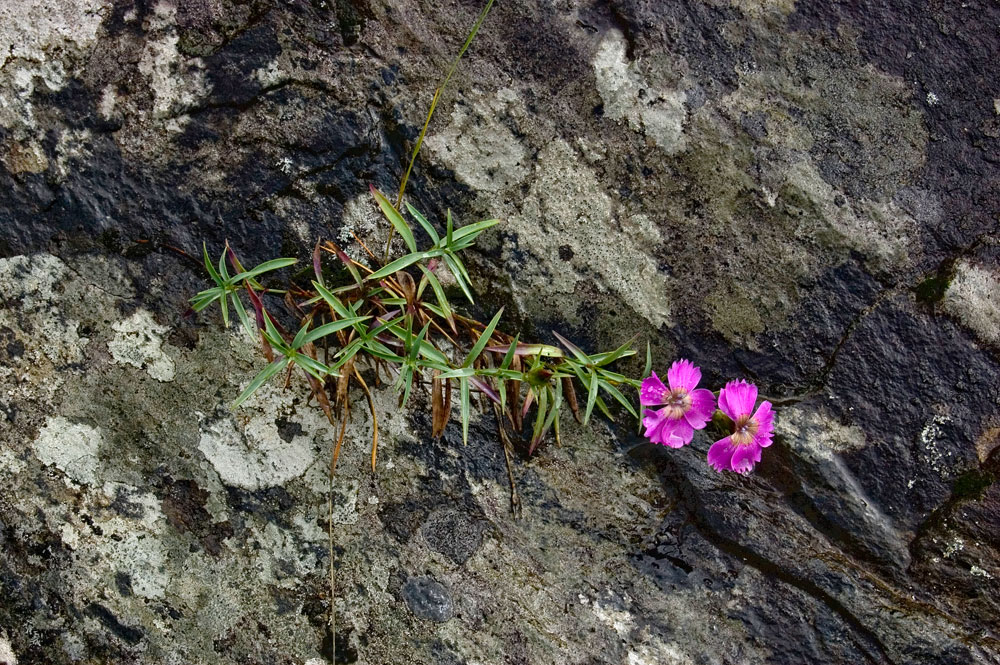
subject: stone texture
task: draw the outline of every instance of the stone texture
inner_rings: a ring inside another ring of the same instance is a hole
[[[777,406],[777,438],[751,478],[715,474],[705,464],[709,430],[678,452],[648,445],[626,423],[563,424],[563,445],[513,463],[521,513],[512,514],[506,466],[489,413],[476,414],[467,447],[454,424],[435,442],[419,395],[404,413],[388,386],[374,392],[381,436],[377,474],[368,468],[372,421],[359,393],[333,488],[338,626],[335,646],[327,628],[326,469],[334,432],[295,379],[286,391],[276,381],[234,412],[228,405],[261,366],[240,330],[223,328],[216,311],[186,316],[187,298],[206,286],[200,245],[218,253],[227,238],[247,262],[308,254],[317,237],[382,246],[385,231],[367,196],[368,183],[394,191],[437,84],[479,9],[466,3],[232,0],[43,2],[23,0],[0,7],[0,598],[0,663],[311,663],[429,663],[608,664],[1000,663],[1000,359],[996,334],[1000,209],[1000,119],[995,82],[997,3],[801,2],[751,0],[502,2],[492,12],[440,103],[407,195],[431,220],[501,218],[467,260],[483,313],[506,305],[505,326],[525,337],[549,342],[554,328],[587,347],[615,347],[634,334],[651,341],[658,364],[683,354],[703,367],[707,384],[739,376],[756,381]]]

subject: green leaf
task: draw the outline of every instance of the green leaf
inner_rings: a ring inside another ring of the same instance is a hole
[[[519,332],[514,338],[507,352],[504,357],[500,366],[501,369],[505,369],[509,368],[516,354],[519,337]]]
[[[591,359],[580,349],[575,345],[555,331],[552,331],[554,336],[582,363],[585,365],[589,365],[591,363]]]
[[[583,421],[583,425],[587,425],[598,397],[598,376],[595,370],[589,373],[589,381],[585,384],[588,390],[588,398]]]
[[[293,361],[309,374],[321,381],[327,376],[332,374],[329,367],[307,355],[303,354],[297,354],[293,357]]]
[[[433,272],[422,264],[417,264],[426,277],[434,292],[445,318],[451,322],[453,318],[452,311],[441,284]]]
[[[226,264],[226,252],[225,249],[218,263],[218,269],[220,274],[225,281],[228,282],[230,278]]]
[[[465,294],[471,304],[474,300],[468,285],[466,283],[461,271],[458,266],[457,259],[447,253],[444,253],[443,257],[457,283]]]
[[[414,373],[414,369],[411,367],[405,367],[401,373],[397,386],[398,387],[401,383],[406,385],[399,405],[401,408],[405,406],[410,396],[413,383]]]
[[[598,397],[596,401],[596,405],[603,415],[611,421],[614,422],[614,418],[610,412],[603,399]]]
[[[314,288],[340,318],[352,318],[352,312],[343,303],[340,299],[322,285],[315,281],[312,282]]]
[[[550,413],[542,429],[542,435],[544,435],[558,417],[560,408],[562,403],[562,381],[556,381],[554,400]]]
[[[228,328],[229,326],[229,316],[227,299],[224,295],[219,299],[222,312],[223,320],[225,327]]]
[[[333,372],[344,365],[352,358],[353,358],[362,347],[365,342],[364,338],[356,338],[350,343],[336,354],[335,353],[335,358],[339,356],[339,359],[330,367]]]
[[[462,261],[458,257],[456,253],[448,249],[442,250],[445,256],[449,256],[452,260],[466,282],[471,284],[471,278]]]
[[[454,228],[450,209],[448,209],[446,213],[446,246],[451,246],[453,243],[453,238]]]
[[[499,219],[489,219],[464,226],[454,231],[452,235],[452,243],[449,243],[449,246],[471,234],[474,237],[483,231],[499,223]]]
[[[459,378],[460,390],[460,405],[463,433],[463,444],[468,444],[468,433],[470,414],[469,378]]]
[[[286,350],[291,351],[290,347],[285,343],[284,339],[272,322],[270,314],[265,311],[263,317],[265,324],[265,335],[270,343],[284,352]]]
[[[627,384],[632,380],[627,377],[619,373],[614,372],[601,368],[597,370],[601,375],[604,378],[619,384]]]
[[[403,239],[410,251],[417,252],[417,246],[411,230],[409,226],[399,213],[385,197],[372,185],[370,189],[383,213]]]
[[[301,347],[305,338],[309,331],[309,324],[308,322],[301,327],[294,337],[291,343],[290,348],[297,350]]]
[[[471,367],[474,362],[478,357],[486,346],[489,340],[496,328],[502,315],[504,308],[501,308],[486,327],[467,357],[462,367]]]
[[[644,379],[651,375],[652,368],[652,364],[651,349],[649,341],[647,341],[646,352],[646,357],[645,366],[642,377]]]
[[[286,366],[290,359],[286,355],[276,359],[255,376],[247,387],[237,398],[230,408],[234,409],[253,394],[262,385]]]
[[[280,258],[267,261],[246,272],[240,273],[231,278],[231,282],[234,284],[242,280],[249,280],[261,274],[289,266],[297,262],[296,258]]]
[[[246,330],[252,337],[255,336],[255,326],[251,322],[245,309],[238,295],[239,294],[233,291],[230,295],[233,302],[234,308],[242,324]]]
[[[532,442],[532,446],[536,445],[542,436],[547,408],[549,389],[547,387],[537,391],[538,395],[537,411],[535,421],[533,428]]]
[[[630,348],[637,338],[637,335],[627,342],[613,351],[609,352],[601,353],[590,356],[590,362],[597,366],[604,366],[621,358],[635,355],[636,352]]]
[[[369,315],[364,317],[357,317],[345,318],[322,325],[313,329],[307,334],[303,338],[297,346],[293,341],[293,348],[298,349],[301,345],[310,343],[318,339],[352,326],[371,318]]]
[[[207,247],[205,243],[203,243],[203,257],[204,263],[208,272],[212,278],[220,287],[224,285],[224,282],[219,275],[212,264],[207,251]]]
[[[421,346],[431,324],[429,320],[428,322],[423,328],[417,336],[415,344],[411,345],[411,348],[409,352],[409,361],[415,364],[417,360],[417,356],[421,349]]]
[[[221,287],[218,287],[200,292],[191,299],[192,305],[192,309],[196,312],[201,311],[221,296],[225,294],[225,289]]]
[[[434,228],[423,215],[407,202],[406,206],[410,214],[414,217],[431,239],[436,246],[440,241],[440,237]]]
[[[609,383],[605,381],[601,381],[600,386],[606,392],[624,406],[624,407],[633,417],[638,418],[638,414],[633,406],[630,402],[619,390]]]
[[[367,282],[384,278],[417,262],[425,259],[432,258],[439,254],[434,250],[426,252],[419,252],[408,254],[393,261],[365,278]]]

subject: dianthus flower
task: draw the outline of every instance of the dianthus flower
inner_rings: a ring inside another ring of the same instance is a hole
[[[733,422],[733,434],[714,443],[708,451],[708,462],[717,471],[730,470],[746,475],[751,471],[756,463],[760,461],[762,449],[771,445],[773,433],[773,412],[771,403],[764,400],[754,413],[758,392],[755,385],[740,380],[729,382],[719,393],[719,407]]]
[[[692,441],[694,430],[703,429],[714,411],[715,401],[713,393],[706,389],[695,389],[701,377],[701,370],[690,361],[682,359],[674,362],[667,373],[669,388],[663,384],[655,372],[643,381],[640,390],[640,402],[642,406],[664,406],[658,410],[647,409],[644,413],[643,424],[646,428],[645,436],[654,442],[678,449]]]

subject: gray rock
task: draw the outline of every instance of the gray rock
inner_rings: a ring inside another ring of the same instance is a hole
[[[403,598],[409,608],[417,617],[438,622],[448,621],[454,614],[454,605],[449,591],[440,583],[430,577],[421,576],[408,578],[401,591]]]
[[[395,190],[437,83],[477,14],[467,2],[144,2],[6,3],[0,11],[0,601],[0,659],[22,664],[83,662],[200,663],[427,663],[664,664],[1000,663],[1000,365],[996,334],[1000,158],[995,82],[1000,4],[980,0],[958,3],[733,1],[498,2],[440,103],[409,184],[408,199],[432,220],[501,218],[467,259],[482,312],[507,306],[504,326],[544,342],[553,328],[589,349],[614,348],[636,333],[651,342],[658,367],[684,356],[702,366],[706,385],[748,377],[776,404],[778,435],[751,477],[715,474],[704,462],[717,431],[701,431],[685,450],[644,444],[624,417],[584,428],[563,420],[563,444],[512,464],[522,512],[512,516],[506,465],[489,412],[474,418],[467,447],[454,425],[432,442],[422,394],[401,414],[392,389],[375,389],[381,439],[377,474],[367,471],[372,423],[362,403],[353,408],[334,486],[337,646],[327,630],[326,464],[338,433],[308,401],[303,384],[270,385],[235,413],[227,407],[262,364],[248,342],[211,312],[185,317],[189,297],[207,285],[198,257],[203,241],[217,254],[227,239],[248,264],[286,254],[306,260],[317,237],[380,246],[385,236],[367,186]]]

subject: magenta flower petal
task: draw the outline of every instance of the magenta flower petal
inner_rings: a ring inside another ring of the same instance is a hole
[[[644,413],[643,424],[646,428],[645,436],[655,441],[654,436],[658,431],[666,418],[666,409],[655,410],[647,409]]]
[[[761,447],[752,442],[752,444],[741,446],[737,446],[730,461],[731,469],[736,472],[746,475],[750,473],[753,469],[755,464],[761,460]]]
[[[703,429],[711,418],[715,407],[715,398],[712,392],[706,389],[698,389],[690,392],[691,402],[691,407],[684,415],[686,421],[690,424],[693,429],[698,430]]]
[[[769,401],[763,401],[752,417],[758,424],[758,429],[754,437],[754,443],[761,447],[767,447],[772,444],[773,432],[773,422],[774,414],[772,406]]]
[[[681,387],[689,392],[695,389],[701,378],[701,370],[690,361],[685,359],[679,359],[672,364],[667,374],[670,388],[675,390]]]
[[[690,424],[684,419],[680,419],[673,421],[675,424],[672,431],[672,436],[677,438],[680,442],[679,444],[669,443],[665,442],[666,444],[676,448],[689,444],[693,438],[694,430]]]
[[[720,472],[731,469],[731,461],[736,450],[736,446],[732,445],[731,438],[727,437],[714,443],[710,448],[708,452],[708,462],[716,471]]]
[[[731,381],[720,391],[719,406],[725,414],[735,421],[741,417],[752,413],[757,397],[758,392],[756,386],[743,380]]]
[[[641,406],[659,405],[664,403],[669,390],[658,377],[654,371],[650,376],[643,380],[640,390],[640,402]]]

